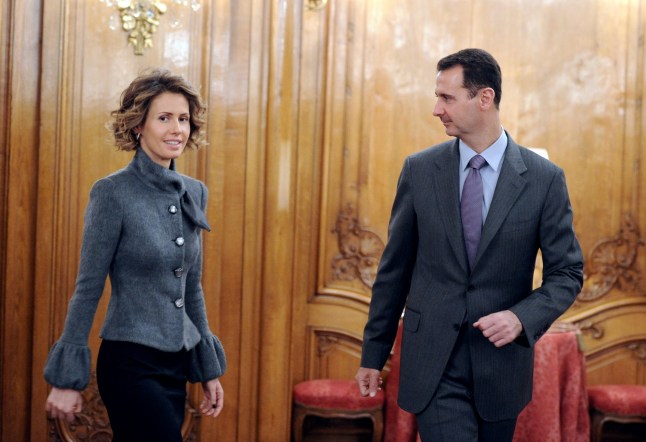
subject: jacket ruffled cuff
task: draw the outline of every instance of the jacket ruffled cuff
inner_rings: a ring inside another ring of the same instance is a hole
[[[202,338],[200,342],[190,351],[190,363],[188,375],[188,379],[190,383],[205,382],[217,378],[223,375],[226,370],[226,359],[223,347],[218,338],[211,334],[209,337]]]
[[[90,382],[91,353],[89,347],[57,341],[53,346],[49,353],[48,359],[45,367],[44,376],[47,382],[54,387],[81,391],[85,389]]]

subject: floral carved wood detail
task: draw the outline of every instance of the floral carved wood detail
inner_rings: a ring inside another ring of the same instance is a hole
[[[366,287],[371,288],[375,279],[379,262],[384,249],[384,243],[377,234],[363,228],[359,224],[354,208],[350,204],[344,211],[340,212],[337,218],[335,228],[331,231],[337,235],[338,248],[340,253],[333,258],[332,267],[334,279],[348,281],[359,279]]]
[[[96,380],[96,374],[92,371],[89,386],[82,392],[83,404],[82,412],[78,413],[74,423],[69,423],[60,419],[48,418],[48,442],[112,442],[112,431],[106,409],[101,399]],[[187,401],[185,409],[185,419],[182,428],[183,442],[196,442],[200,416],[198,412],[189,406]]]
[[[646,342],[642,341],[638,342],[632,343],[627,346],[630,350],[632,350],[635,356],[639,359],[642,364],[646,365]]]
[[[611,289],[616,288],[622,291],[633,291],[643,295],[644,291],[641,285],[641,273],[635,266],[638,250],[644,243],[640,235],[640,229],[633,219],[629,212],[625,217],[618,234],[611,238],[598,241],[593,247],[586,261],[583,288],[576,301],[594,301],[606,295]]]
[[[586,320],[577,323],[578,326],[582,333],[589,333],[593,339],[601,339],[604,335],[604,329],[598,324],[594,323],[590,320]]]

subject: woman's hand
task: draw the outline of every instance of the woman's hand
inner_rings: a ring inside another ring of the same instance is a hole
[[[50,417],[55,419],[59,418],[64,419],[71,423],[75,420],[76,414],[82,412],[82,397],[80,391],[69,389],[62,389],[53,387],[47,399],[46,406],[46,410]]]
[[[223,389],[218,378],[216,378],[202,383],[202,386],[204,394],[204,398],[200,405],[200,411],[207,416],[217,417],[220,413],[223,407]]]

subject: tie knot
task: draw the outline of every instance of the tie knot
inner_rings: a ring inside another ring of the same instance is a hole
[[[475,155],[477,156],[472,157],[468,164],[468,167],[478,170],[486,164],[486,160],[481,156],[479,155]]]

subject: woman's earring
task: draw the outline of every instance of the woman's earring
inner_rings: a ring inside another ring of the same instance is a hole
[[[140,136],[140,132],[137,132],[136,136],[136,140],[139,141]]]

